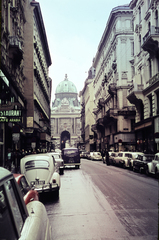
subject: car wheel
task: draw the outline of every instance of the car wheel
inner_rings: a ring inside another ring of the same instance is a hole
[[[54,192],[53,191],[53,195],[57,200],[59,197],[59,190],[58,190]]]
[[[146,175],[150,175],[150,174],[147,166],[145,170],[146,174]]]
[[[136,170],[134,166],[133,168],[133,172],[136,172]]]
[[[130,162],[129,167],[129,168],[132,172],[133,168],[131,164]]]
[[[159,177],[159,172],[157,171],[157,167],[155,170],[155,175],[158,180]]]
[[[64,174],[64,170],[62,169],[60,169],[60,175],[63,175]]]

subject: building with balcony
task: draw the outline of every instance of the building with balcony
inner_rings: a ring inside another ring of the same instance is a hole
[[[79,144],[81,135],[80,128],[80,104],[78,99],[78,95],[76,87],[73,82],[69,81],[66,73],[64,80],[58,84],[58,85],[55,92],[55,99],[52,104],[51,111],[51,128],[52,144],[52,148],[61,149],[65,147],[77,147]]]
[[[47,38],[45,28],[41,11],[40,6],[38,2],[28,0],[30,1],[25,1],[25,5],[24,7],[25,11],[26,21],[24,29],[24,73],[25,77],[24,86],[24,91],[25,97],[27,101],[26,118],[26,126],[25,133],[27,139],[25,149],[38,149],[46,151],[51,147],[51,136],[50,113],[51,89],[51,80],[49,77],[49,67],[51,64],[51,60]]]
[[[102,37],[100,41],[96,55],[92,66],[96,69],[96,74],[93,80],[94,94],[94,108],[93,112],[95,117],[95,123],[92,127],[92,131],[96,132],[97,136],[94,140],[96,143],[96,150],[100,151],[104,149],[120,151],[121,150],[135,150],[135,136],[134,132],[135,110],[134,103],[132,104],[128,101],[127,96],[129,88],[132,83],[134,72],[134,44],[133,29],[132,16],[133,12],[128,5],[124,5],[113,8],[111,12]]]
[[[23,68],[24,70],[24,27],[26,22],[26,18],[24,8],[25,2],[24,0],[10,1],[6,1],[2,0],[1,3],[1,44],[0,79],[0,165],[4,167],[8,148],[15,150],[15,148],[23,149],[25,145],[25,131],[24,131],[26,124],[26,99],[24,93],[24,80],[25,78]]]
[[[159,150],[159,18],[159,4],[157,0],[151,0],[143,1],[134,0],[130,2],[130,7],[133,11],[134,38],[134,72],[133,83],[129,90],[129,93],[127,97],[130,103],[134,104],[136,109],[135,128],[134,127],[136,138],[137,146],[137,150],[146,152],[150,153],[154,153]]]
[[[81,107],[81,129],[82,145],[82,149],[87,151],[89,151],[87,152],[96,150],[96,145],[95,147],[96,141],[94,141],[94,136],[96,133],[91,130],[92,125],[96,124],[95,123],[95,117],[93,113],[94,103],[94,96],[93,79],[95,76],[95,70],[92,66],[89,70],[87,79],[85,81],[84,86],[82,90],[79,95],[80,99]]]

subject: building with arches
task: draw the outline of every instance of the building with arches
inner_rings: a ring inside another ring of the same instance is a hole
[[[73,147],[77,147],[79,143],[81,134],[80,131],[80,104],[78,99],[78,95],[76,87],[72,82],[68,80],[67,73],[64,80],[58,84],[58,85],[55,92],[55,99],[52,104],[51,111],[51,128],[52,144],[52,148],[57,148],[61,149],[68,146]]]

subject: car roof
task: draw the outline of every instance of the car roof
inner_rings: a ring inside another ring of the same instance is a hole
[[[50,157],[50,154],[48,153],[42,153],[38,154],[33,154],[27,155],[21,159],[33,159],[34,157],[34,160],[38,160],[39,157]]]
[[[4,178],[9,175],[11,175],[11,172],[8,170],[2,167],[0,167],[0,175],[1,181],[3,177]]]

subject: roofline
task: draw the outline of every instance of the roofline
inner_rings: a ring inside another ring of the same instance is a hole
[[[45,50],[45,55],[48,67],[52,64],[49,48],[48,44],[47,37],[44,24],[42,15],[40,6],[39,2],[37,2],[33,0],[30,3],[31,6],[35,7],[34,9],[34,13],[36,17],[38,25],[40,31],[39,32],[41,36],[43,47]]]

